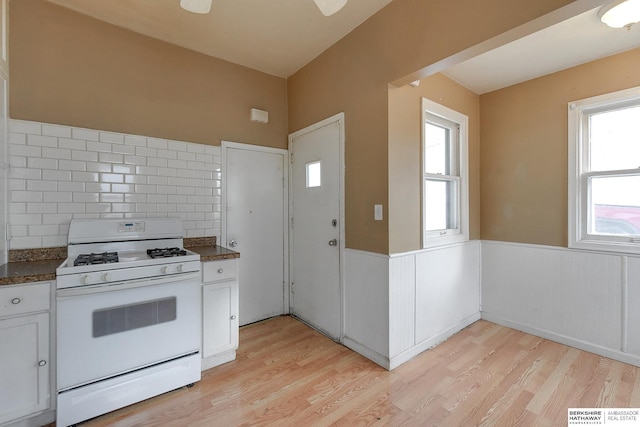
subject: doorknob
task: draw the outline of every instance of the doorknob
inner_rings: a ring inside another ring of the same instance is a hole
[[[231,248],[235,248],[237,245],[237,241],[233,239],[228,242],[228,243]]]
[[[328,242],[329,246],[337,246],[337,239],[333,239]]]

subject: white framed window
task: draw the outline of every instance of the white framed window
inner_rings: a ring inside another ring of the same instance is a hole
[[[568,103],[569,138],[568,193],[569,199],[569,246],[574,248],[633,253],[640,253],[640,87]]]
[[[465,115],[423,97],[422,103],[422,244],[424,248],[464,241],[469,239],[468,222],[468,161],[467,157],[468,133],[468,117]]]

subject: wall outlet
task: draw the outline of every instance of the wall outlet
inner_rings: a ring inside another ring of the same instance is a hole
[[[381,204],[375,204],[374,207],[374,220],[383,220],[383,205]]]

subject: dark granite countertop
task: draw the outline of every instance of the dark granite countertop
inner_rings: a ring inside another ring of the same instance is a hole
[[[240,253],[231,250],[220,246],[214,245],[216,246],[206,246],[187,247],[185,248],[200,254],[201,260],[203,262],[215,261],[219,260],[236,258],[240,258]]]
[[[56,280],[56,268],[63,263],[67,256],[66,247],[57,247],[55,248],[43,248],[19,250],[9,250],[9,263],[0,267],[0,286],[52,280]],[[207,262],[241,257],[239,253],[217,245],[215,237],[211,238],[184,238],[185,248],[200,254],[202,262]]]
[[[56,269],[65,259],[47,259],[45,260],[23,261],[12,261],[0,267],[0,286],[54,280],[56,279]]]

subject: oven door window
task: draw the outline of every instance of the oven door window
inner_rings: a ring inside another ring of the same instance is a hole
[[[172,321],[176,319],[177,306],[175,297],[170,297],[156,300],[120,306],[97,310],[93,312],[93,337],[96,338]]]

